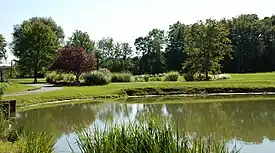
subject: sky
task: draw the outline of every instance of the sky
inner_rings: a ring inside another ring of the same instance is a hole
[[[133,46],[134,40],[140,36],[145,36],[148,32],[154,28],[168,30],[169,26],[175,22],[180,21],[186,24],[190,24],[199,20],[203,20],[209,18],[216,19],[236,17],[237,15],[251,13],[255,13],[261,18],[275,14],[275,0],[188,0],[0,0],[0,33],[3,34],[7,41],[11,43],[12,39],[13,25],[19,24],[23,21],[35,16],[42,17],[52,17],[58,25],[62,26],[65,33],[66,38],[72,35],[72,31],[79,30],[88,32],[92,40],[98,40],[104,37],[111,37],[118,42],[127,42]],[[14,58],[9,50],[7,63]]]

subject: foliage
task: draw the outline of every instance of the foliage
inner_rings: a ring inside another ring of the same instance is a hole
[[[128,43],[122,43],[114,42],[114,40],[113,39],[108,37],[109,38],[104,38],[98,41],[97,45],[100,61],[100,66],[103,67],[107,68],[113,72],[119,72],[127,70],[129,70],[133,67],[131,63],[130,57],[133,53],[133,51],[131,47]]]
[[[96,68],[96,58],[94,54],[92,53],[88,53],[82,48],[75,46],[65,46],[60,50],[57,58],[55,62],[52,66],[52,69],[55,70],[61,70],[67,72],[73,73],[76,77],[76,81],[79,82],[79,78],[80,76],[83,72],[87,72]]]
[[[133,75],[129,73],[113,73],[112,75],[111,82],[131,82],[133,79]]]
[[[162,152],[185,153],[204,153],[208,152],[215,153],[228,153],[230,152],[224,143],[220,142],[215,142],[207,141],[201,138],[197,138],[193,139],[187,138],[184,133],[175,128],[169,123],[160,123],[150,119],[147,123],[143,123],[144,121],[140,124],[129,123],[117,126],[110,126],[105,128],[103,132],[96,127],[94,131],[90,131],[86,130],[78,132],[77,135],[76,143],[82,153],[105,152],[103,153],[140,152],[157,153]],[[232,150],[231,153],[235,153],[239,150]]]
[[[182,76],[184,76],[184,80],[187,81],[195,81],[195,75],[192,73],[186,73]]]
[[[149,81],[150,77],[150,76],[146,74],[144,75],[143,76],[144,79],[147,83]]]
[[[101,71],[99,71],[95,70],[97,71],[93,71],[89,73],[88,73],[84,76],[85,84],[88,85],[104,85],[109,84],[111,80],[111,76],[110,75],[106,75],[106,73]]]
[[[2,59],[6,59],[6,49],[7,43],[5,39],[1,33],[0,36],[0,62],[2,62]]]
[[[166,60],[167,70],[172,71],[170,70],[179,71],[182,69],[182,64],[185,60],[187,55],[186,54],[184,50],[185,40],[184,41],[185,37],[184,31],[185,29],[185,25],[179,22],[177,22],[174,24],[169,26],[167,46],[165,50],[165,54]]]
[[[153,76],[149,78],[149,81],[162,81],[164,79],[162,77],[154,76]]]
[[[171,72],[166,73],[164,77],[164,81],[178,81],[178,80],[180,76],[179,72],[175,71],[171,71]]]
[[[71,74],[61,73],[60,72],[58,73],[55,71],[52,72],[46,75],[46,82],[49,83],[55,84],[60,82],[67,83],[73,83],[76,79],[76,77],[75,76]]]
[[[30,132],[32,133],[26,133],[20,140],[20,151],[26,153],[42,153],[40,152],[47,153],[52,153],[54,150],[54,146],[56,142],[56,137],[52,135],[50,135],[44,132],[40,133],[36,133]]]
[[[43,21],[37,20],[34,21],[31,19],[27,21],[23,21],[23,23],[14,27],[13,40],[11,44],[13,53],[18,59],[18,63],[22,69],[28,70],[33,72],[34,80],[35,84],[37,81],[37,77],[38,71],[40,71],[44,68],[51,64],[56,54],[56,50],[58,49],[59,45],[58,39],[56,34],[49,25],[45,24]]]
[[[90,52],[94,51],[95,49],[95,43],[91,40],[90,39],[89,34],[86,32],[84,32],[77,30],[74,32],[73,33],[71,37],[69,37],[69,41],[67,43],[68,45],[72,45],[83,48],[85,51]]]
[[[231,42],[228,37],[230,33],[228,28],[221,23],[214,20],[209,19],[204,22],[201,21],[197,23],[190,25],[186,28],[186,51],[188,55],[188,59],[185,63],[186,66],[189,67],[192,72],[204,73],[206,77],[206,80],[208,80],[208,73],[214,71],[216,72],[220,70],[220,61],[224,59],[225,56],[230,55],[231,51],[232,51],[230,43]]]
[[[155,74],[159,73],[164,72],[165,68],[164,53],[162,50],[165,43],[165,39],[164,30],[154,29],[153,30],[149,32],[147,36],[143,37],[140,37],[136,39],[134,44],[135,44],[138,54],[142,55],[142,56],[139,63],[139,71],[142,73],[146,73]]]
[[[212,77],[216,80],[230,79],[231,79],[231,75],[227,74],[217,74],[219,75],[215,75]]]

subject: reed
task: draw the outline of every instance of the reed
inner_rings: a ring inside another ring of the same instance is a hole
[[[236,153],[240,151],[236,149],[229,150],[224,142],[217,141],[208,141],[211,139],[207,139],[198,137],[189,137],[179,130],[170,124],[159,124],[158,122],[150,121],[148,123],[144,124],[129,123],[121,125],[109,126],[102,130],[96,127],[93,131],[89,130],[81,131],[77,133],[76,143],[82,153],[141,153],[139,152],[148,153],[213,153]]]

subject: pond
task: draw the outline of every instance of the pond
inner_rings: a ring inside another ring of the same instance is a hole
[[[182,129],[186,132],[199,134],[202,136],[214,135],[226,141],[230,148],[235,145],[239,148],[242,148],[242,152],[249,153],[257,153],[261,152],[270,153],[274,152],[275,148],[275,101],[250,101],[226,102],[204,103],[165,103],[165,101],[161,104],[142,104],[146,99],[142,99],[137,103],[98,103],[96,102],[80,104],[72,104],[48,108],[44,108],[22,112],[19,113],[18,123],[25,126],[30,131],[38,132],[36,131],[50,132],[56,134],[59,138],[56,146],[56,152],[69,152],[68,142],[73,145],[75,141],[75,135],[74,131],[75,127],[87,128],[91,128],[95,125],[100,127],[104,127],[106,123],[121,123],[130,120],[137,120],[139,116],[147,112],[151,112],[160,116],[171,116],[172,122],[177,123],[180,129]],[[155,101],[152,98],[146,101]]]

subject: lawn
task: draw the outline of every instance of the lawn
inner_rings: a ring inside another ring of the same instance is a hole
[[[181,81],[175,82],[141,82],[119,83],[112,83],[108,85],[102,86],[92,86],[70,87],[65,87],[64,90],[61,90],[53,92],[48,92],[37,94],[20,96],[16,96],[4,97],[4,99],[16,99],[19,106],[25,106],[31,104],[62,100],[73,99],[87,99],[95,97],[106,96],[105,98],[115,97],[122,96],[126,96],[123,90],[127,89],[131,89],[135,90],[137,88],[171,88],[175,89],[188,88],[196,88],[198,89],[215,88],[221,89],[226,88],[246,88],[250,89],[257,88],[261,88],[265,91],[265,88],[275,88],[275,73],[256,73],[254,74],[232,74],[231,76],[232,78],[228,80],[212,81],[190,82],[185,82]],[[24,80],[25,84],[27,82]]]

